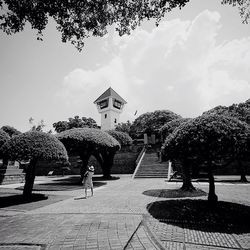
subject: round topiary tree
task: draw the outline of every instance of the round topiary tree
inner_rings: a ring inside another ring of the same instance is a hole
[[[89,128],[74,128],[62,132],[56,135],[59,140],[64,144],[68,152],[73,152],[78,154],[82,160],[82,164],[80,172],[81,176],[81,181],[86,170],[89,159],[91,155],[94,155],[99,162],[101,166],[103,173],[104,178],[111,178],[110,172],[113,164],[113,161],[116,151],[120,149],[120,145],[119,142],[107,133],[99,129]]]
[[[175,119],[180,118],[181,118],[181,116],[174,113],[174,112],[167,110],[157,110],[153,112],[148,112],[141,115],[137,118],[135,120],[132,125],[130,129],[131,135],[133,135],[133,137],[137,137],[142,134],[145,133],[153,133],[157,135],[158,134],[161,127],[166,123]]]
[[[183,184],[183,188],[189,188],[191,182],[189,174],[189,168],[193,161],[205,164],[208,172],[209,180],[209,191],[208,200],[211,202],[216,202],[217,198],[215,191],[213,172],[213,168],[217,166],[217,162],[222,165],[228,161],[249,155],[250,151],[249,146],[249,135],[250,137],[249,127],[246,123],[242,122],[237,119],[225,116],[217,115],[204,115],[191,120],[182,124],[171,134],[167,137],[162,148],[163,153],[167,159],[172,160],[177,159],[182,162],[184,175]]]
[[[188,121],[192,118],[177,118],[179,119],[175,119],[164,124],[159,130],[160,133],[163,140],[165,140],[168,135],[170,134],[178,127],[183,123]]]
[[[26,170],[25,183],[23,193],[24,197],[30,197],[31,195],[35,178],[35,169],[37,161],[41,159],[48,160],[58,160],[65,161],[68,159],[67,152],[64,146],[54,135],[42,132],[34,131],[30,131],[13,137],[4,144],[2,148],[3,153],[8,159],[15,160],[29,160],[30,162]]]
[[[114,130],[110,130],[106,131],[106,132],[113,137],[119,142],[121,146],[128,146],[132,144],[133,143],[132,139],[127,133]]]

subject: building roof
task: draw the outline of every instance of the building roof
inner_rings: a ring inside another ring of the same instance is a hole
[[[99,102],[109,97],[112,97],[121,102],[124,104],[128,103],[118,94],[117,94],[111,87],[107,89],[102,95],[97,98],[94,102],[95,103]]]

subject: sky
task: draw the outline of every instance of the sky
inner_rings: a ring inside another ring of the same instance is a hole
[[[124,111],[120,116],[120,122],[132,121],[143,113],[166,109],[174,112],[184,117],[195,117],[201,115],[205,111],[218,105],[228,105],[245,101],[250,98],[250,24],[242,24],[237,8],[221,5],[219,0],[193,0],[182,9],[177,9],[168,14],[157,28],[153,22],[146,22],[129,36],[120,36],[114,31],[114,27],[110,27],[107,36],[100,38],[88,38],[81,53],[73,45],[61,42],[60,33],[55,29],[55,24],[52,19],[46,28],[42,42],[36,40],[36,32],[27,27],[24,31],[10,36],[0,31],[0,128],[4,125],[10,125],[23,132],[30,130],[29,117],[33,118],[36,125],[42,118],[46,126],[45,131],[51,129],[54,122],[66,120],[77,115],[81,117],[92,117],[100,125],[100,115],[93,103],[107,88],[111,87],[127,101]]]

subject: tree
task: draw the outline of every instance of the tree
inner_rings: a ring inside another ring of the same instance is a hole
[[[181,116],[174,113],[174,112],[167,110],[157,110],[153,112],[148,112],[141,115],[137,118],[136,118],[131,127],[131,134],[133,137],[137,137],[144,133],[152,133],[159,134],[159,131],[162,126],[166,123],[175,119],[180,118],[181,118]]]
[[[166,123],[161,127],[159,131],[163,140],[165,140],[168,135],[170,134],[178,127],[184,122],[186,122],[190,120],[192,118],[178,118]]]
[[[130,135],[130,129],[132,125],[132,123],[128,120],[125,124],[124,122],[118,123],[118,124],[115,128],[116,131],[124,132]]]
[[[2,126],[1,130],[5,131],[10,137],[14,137],[13,136],[21,134],[21,132],[16,129],[15,128],[8,125],[4,125],[6,126]]]
[[[229,161],[245,156],[246,157],[250,155],[250,149],[249,144],[250,132],[249,127],[246,123],[242,122],[237,119],[226,116],[218,115],[203,115],[181,124],[174,132],[167,137],[162,149],[166,158],[170,160],[179,159],[183,164],[184,178],[183,185],[190,184],[189,168],[193,161],[197,162],[206,166],[209,177],[209,191],[208,200],[211,202],[216,202],[217,200],[214,183],[213,170],[217,165],[224,165]]]
[[[85,117],[79,118],[79,116],[75,116],[74,118],[69,118],[68,121],[59,121],[53,124],[53,126],[56,132],[59,133],[66,130],[74,128],[82,128],[86,127],[91,128],[98,128],[98,126],[95,120],[91,118],[87,118]]]
[[[30,131],[13,137],[4,144],[2,148],[3,153],[6,158],[13,160],[29,160],[29,164],[26,170],[25,183],[23,193],[24,197],[28,198],[31,196],[34,182],[35,178],[35,170],[37,161],[41,159],[48,160],[57,160],[66,161],[68,158],[66,150],[63,144],[53,135],[46,133],[38,131]]]
[[[110,0],[96,1],[91,0],[87,1],[75,0],[70,1],[66,0],[57,0],[53,1],[45,0],[29,0],[25,1],[15,0],[0,0],[0,6],[1,10],[0,19],[0,29],[6,33],[11,34],[22,31],[27,22],[31,24],[32,29],[37,30],[37,39],[42,40],[43,31],[46,27],[50,17],[57,23],[57,29],[62,35],[62,42],[71,42],[80,51],[84,45],[84,39],[90,36],[104,36],[107,32],[107,27],[116,23],[116,29],[119,33],[119,35],[128,34],[138,26],[145,20],[155,19],[157,26],[164,15],[176,7],[183,8],[190,0],[120,0],[114,1]],[[238,6],[243,22],[247,22],[249,18],[249,0],[222,0],[222,4],[230,4],[234,6]]]
[[[81,177],[81,181],[86,170],[89,159],[91,155],[95,156],[99,162],[102,168],[104,178],[111,178],[110,174],[113,163],[114,158],[116,151],[120,149],[120,145],[119,142],[107,133],[99,129],[89,128],[74,128],[62,132],[56,135],[59,140],[64,144],[68,152],[77,153],[82,161],[82,165],[80,171]]]
[[[121,146],[128,146],[132,144],[133,142],[132,138],[127,134],[127,133],[114,130],[110,130],[106,131],[106,132],[113,137],[119,142]]]

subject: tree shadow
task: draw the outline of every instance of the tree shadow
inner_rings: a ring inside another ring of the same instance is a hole
[[[76,190],[82,188],[82,184],[80,181],[80,177],[74,176],[71,177],[62,179],[53,180],[53,182],[47,183],[38,184],[34,184],[33,189],[35,191],[69,191]],[[93,177],[93,184],[94,188],[96,188],[108,184],[105,182],[101,182],[103,181],[95,180]],[[22,190],[23,190],[23,186],[15,189]]]
[[[0,208],[2,208],[17,205],[31,203],[49,199],[47,198],[49,197],[43,194],[32,194],[29,198],[25,198],[23,195],[19,194],[14,195],[8,194],[8,195],[1,197],[0,198]]]
[[[154,189],[150,190],[147,190],[143,192],[144,195],[156,197],[165,198],[179,198],[190,197],[194,197],[207,196],[207,193],[202,190],[198,189],[195,190],[191,192],[192,191],[184,191],[180,189]]]
[[[195,230],[225,233],[234,233],[238,234],[243,233],[250,233],[250,206],[243,205],[235,203],[220,201],[215,205],[210,206],[207,200],[193,199],[195,200],[187,199],[179,199],[175,200],[160,201],[154,202],[147,205],[147,210],[153,217],[161,222]]]

